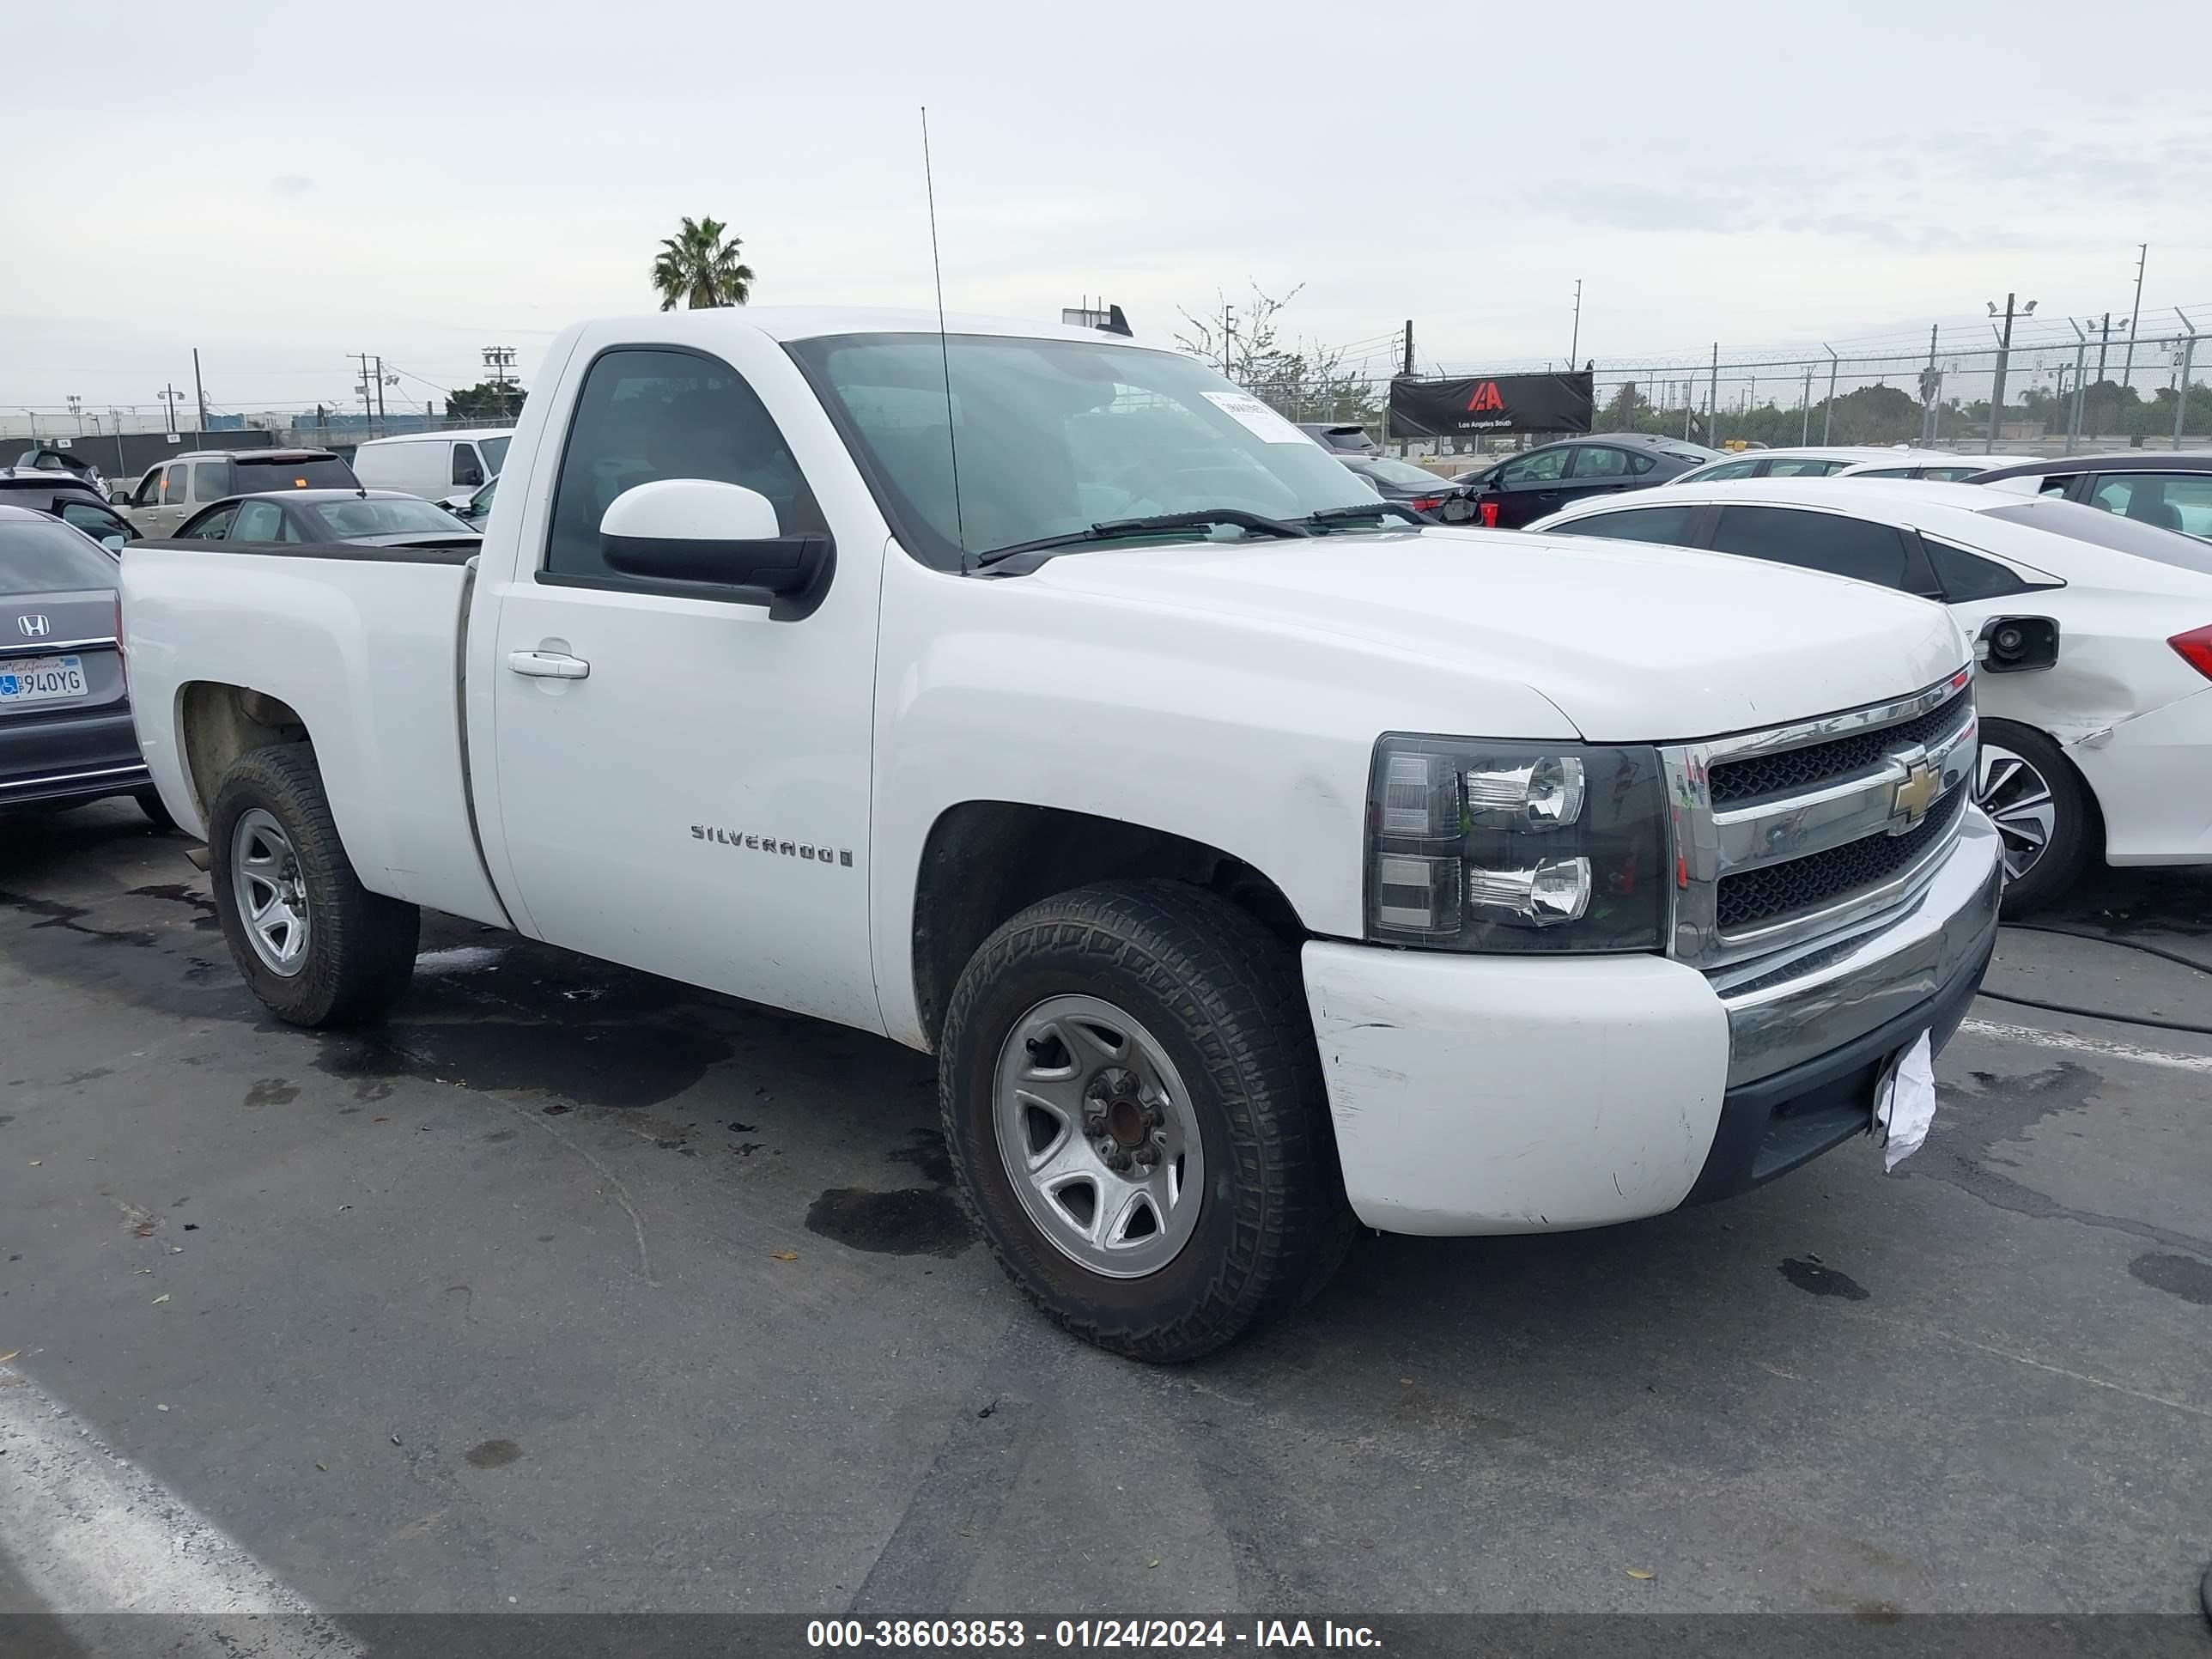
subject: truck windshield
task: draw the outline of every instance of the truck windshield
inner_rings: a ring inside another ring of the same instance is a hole
[[[1295,426],[1195,360],[1163,350],[1109,343],[1003,336],[902,334],[822,337],[787,347],[842,431],[902,544],[927,562],[949,570],[969,556],[1083,531],[1099,522],[1225,507],[1291,521],[1328,507],[1373,502],[1373,491]],[[953,443],[948,444],[946,369],[949,360]],[[1225,524],[1212,534],[1244,534]]]
[[[503,468],[504,459],[511,441],[509,437],[501,436],[477,439],[477,447],[490,473],[495,477]]]

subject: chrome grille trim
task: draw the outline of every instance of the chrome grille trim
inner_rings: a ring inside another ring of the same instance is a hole
[[[1909,866],[1878,883],[1808,911],[1783,915],[1733,932],[1723,932],[1717,923],[1719,883],[1727,875],[1820,854],[1879,835],[1906,834],[1971,782],[1978,731],[1969,668],[1904,698],[1763,731],[1736,733],[1660,750],[1672,808],[1677,870],[1670,955],[1709,972],[1827,939],[1911,901],[1955,842],[1964,813]],[[1794,793],[1716,810],[1711,799],[1710,772],[1715,763],[1822,744],[1842,737],[1909,724],[1955,700],[1960,717],[1923,742],[1902,741],[1867,765]],[[1938,787],[1919,812],[1904,813],[1899,793],[1932,775]]]

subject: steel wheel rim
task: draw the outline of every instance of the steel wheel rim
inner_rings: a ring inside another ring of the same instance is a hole
[[[311,922],[296,852],[281,823],[267,810],[254,808],[242,814],[234,828],[230,852],[231,884],[234,904],[248,942],[264,967],[282,977],[294,977],[304,969],[311,935]]]
[[[2031,762],[2015,751],[1984,742],[1978,750],[1975,799],[1999,832],[2006,881],[2019,881],[2040,860],[2057,828],[2057,807],[2050,783]]]
[[[1065,994],[1041,1001],[1014,1024],[998,1059],[994,1087],[994,1127],[1006,1173],[1025,1213],[1055,1249],[1090,1271],[1113,1279],[1136,1279],[1158,1272],[1174,1261],[1193,1237],[1205,1199],[1205,1164],[1201,1135],[1181,1076],[1158,1042],[1140,1023],[1103,999]]]

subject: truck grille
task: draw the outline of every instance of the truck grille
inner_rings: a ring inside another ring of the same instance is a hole
[[[1715,923],[1723,933],[1736,932],[1789,914],[1814,909],[1852,891],[1875,885],[1910,866],[1955,828],[1968,792],[1956,787],[1917,828],[1900,836],[1880,835],[1808,856],[1724,876],[1718,884]]]
[[[1917,717],[1898,725],[1737,761],[1715,763],[1710,772],[1711,799],[1718,809],[1772,795],[1806,793],[1879,764],[1885,755],[1907,744],[1929,744],[1953,731],[1972,711],[1971,699],[1963,705],[1955,698]]]
[[[1970,671],[1963,670],[1933,686],[1890,702],[1756,732],[1740,733],[1661,750],[1674,806],[1677,882],[1672,955],[1705,970],[1736,969],[1780,951],[1799,951],[1909,902],[1959,835],[1970,796],[1977,727]]]

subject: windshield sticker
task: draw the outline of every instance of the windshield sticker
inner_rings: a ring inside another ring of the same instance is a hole
[[[1260,400],[1245,393],[1206,392],[1203,396],[1267,443],[1310,444],[1311,441],[1307,435]]]

